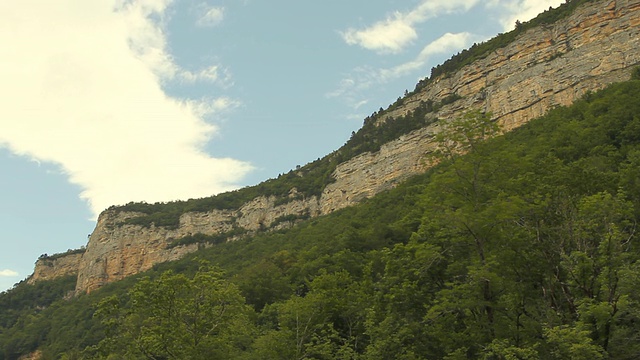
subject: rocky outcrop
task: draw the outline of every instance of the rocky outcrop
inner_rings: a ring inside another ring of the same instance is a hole
[[[27,284],[33,284],[38,281],[49,280],[56,278],[65,276],[78,275],[80,261],[82,257],[82,251],[71,251],[65,254],[59,254],[51,256],[42,255],[36,262],[34,272],[27,280]]]
[[[91,235],[84,255],[79,263],[79,272],[77,284],[77,292],[89,292],[103,285],[149,269],[157,263],[176,260],[207,245],[208,244],[193,244],[172,246],[173,242],[187,236],[198,234],[218,234],[227,233],[235,228],[240,228],[252,233],[268,228],[280,228],[283,224],[277,221],[288,214],[302,218],[319,214],[318,201],[314,198],[307,200],[296,200],[276,206],[276,197],[259,197],[247,203],[237,210],[216,210],[204,213],[196,212],[185,213],[180,218],[180,225],[175,229],[160,227],[125,224],[127,219],[142,215],[134,212],[123,212],[115,210],[107,210],[99,216],[95,230]]]
[[[588,2],[569,17],[555,24],[536,28],[524,32],[512,43],[461,69],[456,73],[430,80],[429,85],[414,94],[402,99],[402,105],[386,112],[382,121],[390,121],[415,109],[422,101],[431,100],[437,102],[455,93],[462,98],[430,115],[443,121],[457,117],[469,109],[480,109],[491,113],[505,130],[512,129],[556,106],[568,105],[587,92],[600,89],[611,83],[627,80],[632,67],[640,64],[640,0],[617,0]],[[100,215],[96,228],[78,265],[77,293],[91,291],[105,284],[148,269],[156,263],[178,259],[206,245],[194,244],[171,247],[173,240],[196,234],[222,234],[238,227],[252,232],[291,225],[291,219],[322,215],[359,202],[389,188],[426,168],[425,154],[433,149],[431,138],[438,128],[437,124],[403,136],[382,146],[378,152],[362,154],[338,166],[333,175],[336,181],[325,188],[322,196],[300,199],[293,192],[289,202],[283,203],[274,197],[257,197],[237,210],[216,210],[205,213],[184,213],[176,229],[123,224],[126,219],[140,214],[109,210]]]

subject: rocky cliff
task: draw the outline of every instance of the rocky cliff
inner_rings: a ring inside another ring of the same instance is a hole
[[[84,251],[70,251],[66,253],[52,256],[42,255],[36,262],[34,272],[27,280],[27,283],[32,284],[38,281],[44,280],[48,280],[63,276],[78,275],[80,261]]]
[[[380,121],[390,121],[415,109],[425,100],[437,102],[453,94],[459,96],[458,100],[439,109],[433,116],[443,121],[454,118],[471,108],[489,112],[508,131],[556,106],[569,104],[587,92],[600,89],[610,83],[627,80],[632,68],[640,63],[640,0],[590,1],[567,18],[553,24],[534,28],[520,34],[514,42],[491,53],[454,73],[431,79],[425,87],[403,99],[384,114]],[[384,145],[376,153],[365,153],[339,165],[333,174],[336,181],[327,186],[321,195],[303,199],[294,196],[284,204],[275,197],[258,197],[236,210],[216,210],[205,213],[186,213],[181,216],[179,226],[175,229],[124,224],[125,220],[141,214],[109,210],[100,215],[97,225],[78,264],[77,292],[91,291],[105,284],[148,269],[154,264],[177,259],[206,245],[196,244],[169,246],[177,239],[196,234],[220,234],[238,228],[251,232],[288,226],[296,219],[326,214],[353,204],[387,189],[426,168],[424,155],[433,149],[431,138],[438,128],[438,123],[402,136]]]
[[[318,202],[314,199],[306,201],[298,200],[277,206],[275,197],[258,197],[236,210],[216,210],[204,213],[198,212],[185,213],[180,218],[180,225],[175,229],[160,227],[123,224],[127,219],[140,215],[139,213],[108,210],[100,214],[95,230],[91,235],[84,255],[79,264],[77,292],[89,292],[105,284],[149,269],[156,263],[178,259],[207,245],[200,243],[175,246],[170,246],[174,241],[197,234],[220,234],[227,233],[237,227],[251,233],[267,228],[277,228],[287,225],[276,220],[286,215],[296,215],[302,217],[319,215]]]
[[[412,110],[422,101],[429,99],[438,100],[454,93],[463,98],[438,114],[438,118],[445,119],[454,116],[462,109],[473,107],[492,113],[507,130],[514,128],[533,118],[541,116],[550,108],[561,105],[568,105],[589,91],[599,90],[609,83],[627,80],[629,68],[638,64],[640,56],[639,48],[640,40],[640,3],[636,0],[611,0],[590,2],[584,5],[571,16],[552,25],[537,27],[526,32],[509,45],[496,51],[453,74],[435,79],[432,84],[405,101],[403,107],[389,113],[388,116],[397,116]]]

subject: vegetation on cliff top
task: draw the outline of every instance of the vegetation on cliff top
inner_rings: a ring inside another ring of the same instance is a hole
[[[66,256],[79,254],[83,254],[86,250],[86,249],[83,245],[81,248],[77,249],[68,249],[67,251],[50,255],[46,254],[46,253],[39,256],[38,260],[43,260],[52,261]]]
[[[434,79],[443,75],[451,75],[463,67],[486,57],[493,52],[510,44],[521,34],[533,28],[544,25],[552,24],[571,15],[579,6],[597,0],[568,0],[557,8],[550,8],[529,21],[525,22],[521,22],[517,21],[514,29],[506,33],[502,33],[485,42],[479,43],[474,43],[471,48],[462,51],[443,63],[432,68],[430,77],[419,81],[415,88],[414,93],[419,91],[428,85]]]
[[[0,296],[2,315],[18,314],[0,328],[0,359],[14,359],[39,347],[44,358],[124,359],[197,357],[215,354],[228,359],[632,359],[640,357],[640,252],[636,230],[640,214],[640,80],[618,84],[588,95],[570,107],[562,107],[507,134],[481,143],[482,131],[494,131],[479,113],[448,126],[439,142],[456,138],[456,144],[473,150],[462,157],[455,152],[434,154],[441,161],[437,167],[361,204],[301,223],[290,230],[262,234],[240,241],[220,244],[175,262],[160,264],[151,271],[107,286],[90,294],[40,307],[6,300],[32,290],[25,283]]]
[[[338,150],[321,159],[317,160],[289,173],[281,175],[276,179],[271,179],[257,185],[205,198],[154,204],[140,203],[130,203],[123,206],[113,206],[109,210],[118,211],[131,211],[138,212],[144,215],[128,219],[125,223],[146,226],[154,225],[170,228],[178,228],[180,216],[187,212],[205,212],[213,210],[231,210],[238,209],[246,203],[260,196],[268,197],[273,196],[277,197],[276,204],[280,204],[291,200],[302,199],[314,196],[320,196],[326,186],[336,180],[331,176],[338,165],[363,153],[378,151],[382,145],[412,131],[423,127],[435,121],[426,115],[442,103],[424,102],[413,111],[404,116],[393,119],[389,119],[383,123],[378,123],[374,120],[382,114],[376,113],[366,119],[362,128],[352,134],[351,138]],[[295,194],[290,191],[296,190]]]

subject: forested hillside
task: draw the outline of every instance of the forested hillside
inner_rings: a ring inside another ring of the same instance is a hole
[[[485,140],[499,131],[488,115],[473,111],[450,123],[436,138],[441,148],[424,159],[440,163],[429,171],[359,205],[303,222],[288,231],[265,233],[236,242],[218,244],[175,262],[158,265],[151,271],[106,286],[90,294],[64,300],[60,296],[73,288],[66,278],[32,285],[21,284],[0,296],[0,359],[13,359],[39,349],[42,359],[588,359],[640,359],[640,251],[636,234],[640,211],[640,72],[636,70],[633,81],[617,84],[597,93],[591,93],[570,107],[560,107],[512,132]]]

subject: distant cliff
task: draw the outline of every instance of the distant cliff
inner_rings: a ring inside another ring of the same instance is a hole
[[[399,101],[377,118],[379,122],[392,121],[415,110],[426,102],[441,102],[446,98],[456,100],[427,115],[445,121],[457,117],[471,108],[489,112],[507,130],[513,129],[557,106],[568,105],[586,93],[600,89],[611,83],[627,80],[632,68],[640,64],[640,0],[618,0],[587,2],[568,17],[553,24],[536,27],[523,32],[513,42],[456,71],[430,79],[427,84]],[[174,260],[210,244],[205,242],[179,240],[224,234],[223,240],[238,238],[244,234],[289,226],[301,219],[325,214],[349,206],[389,188],[413,175],[426,170],[425,154],[433,150],[431,139],[439,127],[437,123],[414,131],[382,145],[379,151],[364,153],[338,165],[332,175],[335,181],[326,186],[320,196],[299,197],[294,188],[286,201],[275,196],[259,196],[235,210],[214,210],[207,212],[188,212],[182,215],[177,228],[135,225],[126,221],[143,214],[112,209],[103,212],[78,264],[78,279],[76,291],[80,293],[94,290],[105,284],[148,269],[156,263]]]
[[[27,283],[32,284],[38,281],[45,280],[49,280],[63,276],[78,275],[80,261],[84,252],[84,248],[77,250],[71,250],[64,253],[51,256],[43,255],[36,261],[34,273],[27,279]]]

